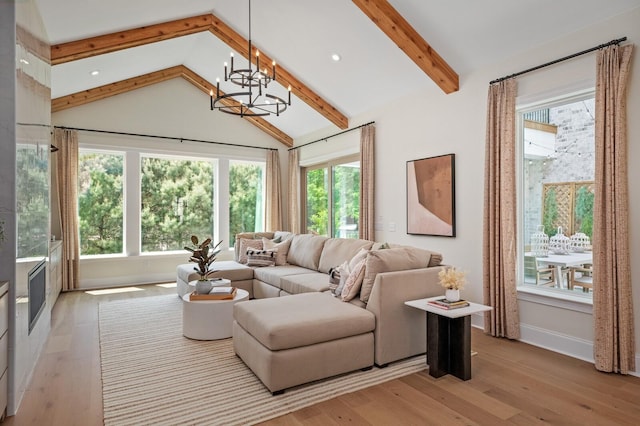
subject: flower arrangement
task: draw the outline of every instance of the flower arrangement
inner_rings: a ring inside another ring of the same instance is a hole
[[[195,235],[191,236],[191,241],[195,248],[185,247],[183,248],[191,253],[191,255],[188,261],[197,263],[197,267],[194,267],[195,272],[196,270],[200,276],[200,281],[204,281],[207,280],[208,276],[214,272],[214,270],[209,270],[210,265],[215,261],[217,255],[221,250],[219,247],[223,241],[218,242],[214,247],[210,247],[212,239],[207,237],[201,244]]]
[[[466,272],[457,270],[454,268],[445,268],[438,273],[439,278],[441,286],[447,289],[459,290],[463,288],[466,283]]]

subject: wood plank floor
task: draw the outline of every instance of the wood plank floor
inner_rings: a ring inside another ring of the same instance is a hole
[[[472,358],[472,379],[464,382],[450,376],[434,379],[425,372],[412,375],[330,400],[264,423],[268,425],[461,425],[532,425],[543,424],[566,425],[640,425],[640,378],[597,372],[591,364],[519,342],[490,338],[475,328],[472,333],[472,346],[479,354]],[[61,295],[53,311],[52,331],[17,415],[6,419],[5,425],[103,425],[97,305],[101,301],[175,293],[175,289],[150,285],[137,287],[140,291],[94,295],[83,292],[74,292]]]

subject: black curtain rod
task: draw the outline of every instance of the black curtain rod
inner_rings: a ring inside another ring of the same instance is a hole
[[[129,136],[153,138],[168,140],[173,140],[181,142],[185,141],[192,142],[214,144],[227,146],[266,150],[278,150],[275,148],[259,147],[246,145],[236,144],[214,141],[201,140],[197,139],[183,138],[165,136],[144,134],[123,132],[112,131],[93,129],[80,128],[61,126],[53,126],[42,124],[16,123],[20,125],[45,127],[90,132],[111,134]]]
[[[538,66],[534,67],[500,78],[493,80],[488,84],[493,84],[534,71],[539,69],[565,61],[597,50],[613,45],[617,45],[627,40],[627,36],[619,39],[615,39],[607,43],[602,44],[582,51]]]
[[[308,145],[319,142],[328,140],[328,139],[353,131],[372,124],[375,124],[375,120],[370,122],[366,123],[353,128],[347,129],[338,133],[318,139],[301,145],[290,148],[287,150],[289,151],[301,148]]]

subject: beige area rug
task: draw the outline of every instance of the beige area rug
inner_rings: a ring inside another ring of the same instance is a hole
[[[287,390],[283,395],[273,396],[233,352],[232,339],[213,341],[193,341],[182,336],[182,303],[176,294],[101,303],[99,307],[100,341],[103,389],[104,425],[247,425],[270,419],[337,396],[426,369],[424,355],[393,364],[383,369],[375,368],[365,372],[359,371]]]

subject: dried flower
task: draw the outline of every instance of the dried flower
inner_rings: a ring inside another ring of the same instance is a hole
[[[463,288],[466,283],[466,272],[457,270],[454,268],[445,268],[438,273],[440,280],[440,285],[446,289],[450,289],[459,290]]]

